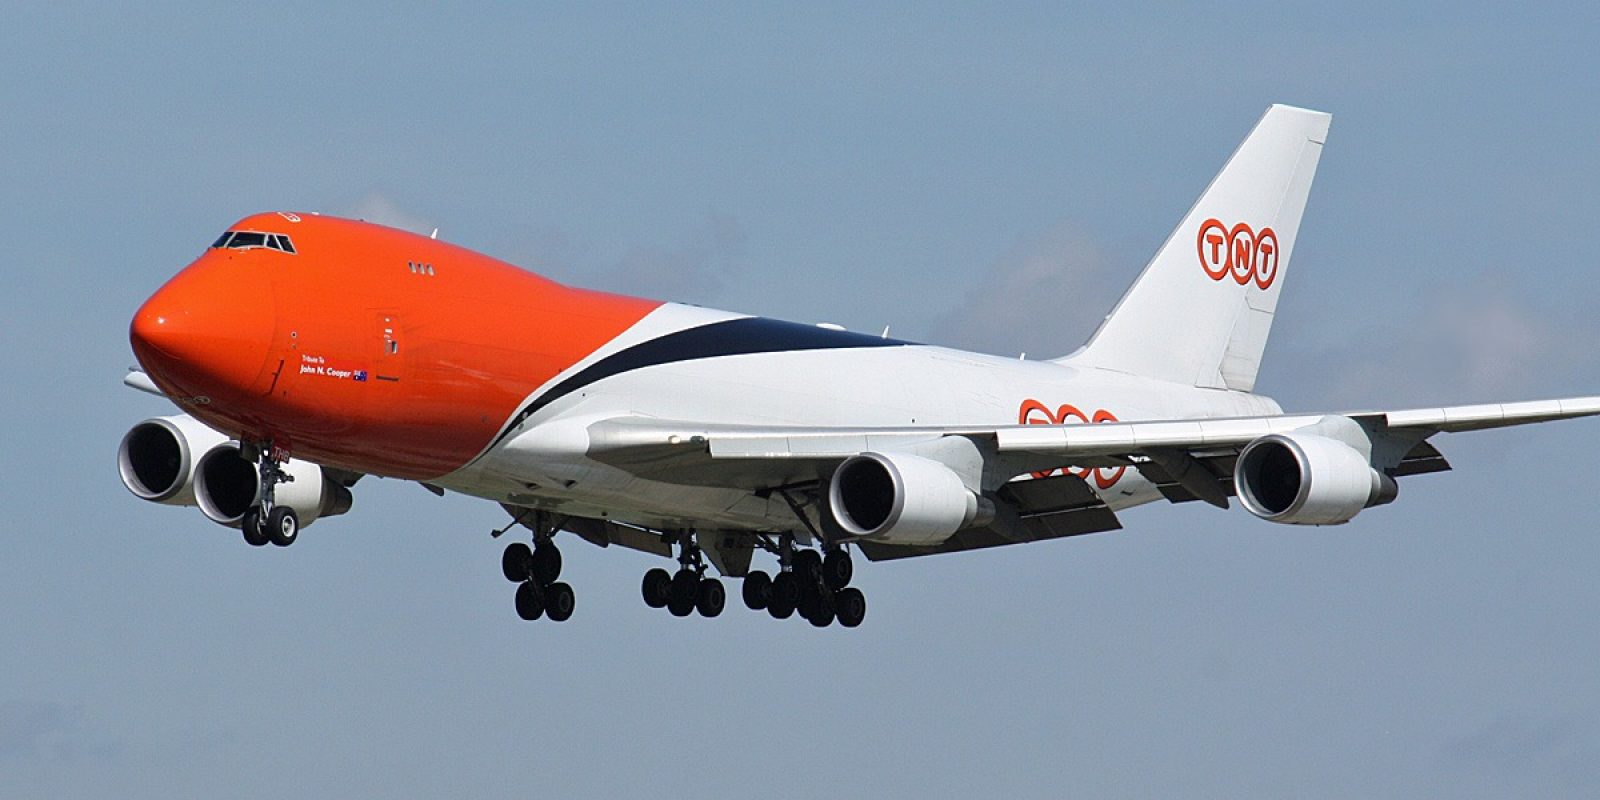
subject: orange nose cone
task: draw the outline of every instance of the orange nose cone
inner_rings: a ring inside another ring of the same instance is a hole
[[[137,311],[130,326],[130,339],[137,360],[165,391],[185,397],[201,396],[227,398],[256,394],[255,385],[263,373],[275,325],[270,286],[267,281],[250,281],[243,265],[229,261],[208,262],[204,259],[180,272]]]

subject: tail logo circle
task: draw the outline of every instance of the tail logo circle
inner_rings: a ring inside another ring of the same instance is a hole
[[[1229,227],[1218,219],[1211,218],[1202,223],[1197,234],[1197,254],[1204,273],[1213,280],[1220,282],[1230,278],[1241,287],[1254,283],[1260,290],[1267,290],[1276,280],[1280,259],[1280,250],[1277,237],[1272,228],[1266,227],[1256,230],[1246,223],[1241,222]]]

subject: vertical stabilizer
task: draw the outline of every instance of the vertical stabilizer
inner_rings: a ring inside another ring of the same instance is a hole
[[[1085,347],[1060,361],[1198,386],[1249,392],[1253,388],[1313,178],[1331,119],[1329,114],[1281,105],[1271,106],[1109,315]]]

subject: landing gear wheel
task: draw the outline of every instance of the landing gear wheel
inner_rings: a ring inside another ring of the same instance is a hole
[[[817,611],[821,602],[822,594],[814,583],[801,584],[798,600],[796,606],[797,611],[802,618],[810,619]]]
[[[269,543],[269,538],[263,528],[258,510],[252,509],[245,513],[241,521],[241,530],[245,541],[250,545],[256,547],[264,546]]]
[[[834,622],[836,614],[832,594],[819,594],[811,604],[810,613],[805,615],[807,620],[814,626],[820,628],[826,627]]]
[[[721,581],[714,578],[706,578],[700,581],[695,605],[702,617],[713,618],[721,614],[725,607],[726,598],[725,590]]]
[[[269,513],[265,527],[265,531],[272,544],[282,547],[286,547],[294,543],[297,539],[299,528],[299,523],[297,515],[292,508],[285,506],[276,506]]]
[[[502,567],[503,573],[507,580],[516,583],[528,581],[532,574],[533,553],[527,544],[520,542],[513,542],[506,547],[502,557]]]
[[[531,555],[531,573],[534,579],[543,585],[549,585],[555,582],[560,575],[562,564],[562,558],[559,550],[554,544],[542,543],[534,548]]]
[[[754,570],[749,572],[742,582],[742,595],[747,608],[758,611],[767,608],[772,592],[772,580],[764,571]]]
[[[772,617],[778,619],[786,619],[794,613],[799,599],[799,587],[792,573],[781,573],[773,579],[767,609]]]
[[[652,608],[662,608],[668,604],[672,580],[671,576],[666,570],[659,568],[653,568],[645,574],[642,585],[642,592],[645,603]]]
[[[515,599],[516,611],[521,618],[528,621],[538,620],[544,614],[544,600],[538,586],[530,581],[521,583],[516,592]]]
[[[860,625],[866,615],[866,602],[860,589],[846,588],[837,593],[834,598],[834,603],[839,624],[847,628],[853,628]]]
[[[554,582],[545,587],[544,592],[545,596],[546,612],[550,620],[557,622],[563,622],[571,618],[575,605],[575,599],[574,592],[568,584],[560,582]]]
[[[793,560],[793,572],[796,578],[800,580],[803,586],[814,583],[819,576],[822,564],[821,554],[814,550],[800,550],[795,553]]]
[[[824,581],[831,589],[842,589],[848,585],[853,575],[853,564],[850,554],[841,547],[828,552],[822,561],[822,573]]]
[[[693,570],[681,569],[672,578],[667,604],[668,611],[675,616],[682,617],[687,616],[694,611],[698,591],[699,577]]]

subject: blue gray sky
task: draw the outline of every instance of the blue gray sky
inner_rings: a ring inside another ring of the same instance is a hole
[[[294,548],[255,550],[194,512],[138,503],[115,479],[113,452],[127,426],[168,406],[122,387],[128,318],[142,300],[238,216],[281,207],[362,216],[440,235],[568,282],[1009,354],[1058,355],[1078,346],[1269,102],[1312,106],[1335,114],[1259,388],[1298,410],[1428,404],[1599,393],[1600,15],[1591,4],[1513,5],[1124,6],[1110,13],[1044,4],[456,5],[446,9],[283,2],[227,11],[190,4],[16,3],[0,28],[0,208],[5,246],[0,451],[0,797],[555,796],[1005,796],[1590,797],[1600,790],[1600,551],[1595,522],[1600,423],[1585,421],[1436,439],[1458,471],[1406,481],[1400,501],[1339,528],[1296,530],[1195,506],[1135,510],[1121,533],[857,569],[871,606],[863,628],[818,630],[734,608],[717,621],[672,619],[637,598],[648,556],[565,545],[579,610],[567,625],[520,623],[497,565],[499,508],[393,481],[362,481],[352,514],[315,525]]]

